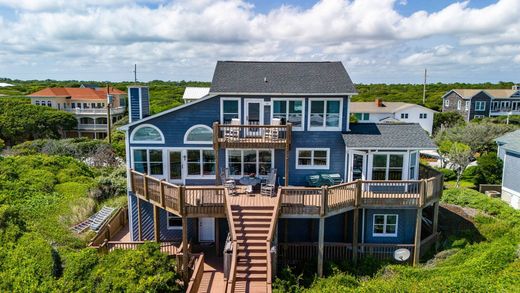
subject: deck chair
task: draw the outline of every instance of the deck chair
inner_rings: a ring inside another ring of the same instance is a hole
[[[261,184],[261,195],[267,196],[271,196],[270,197],[274,196],[276,186],[277,170],[275,169],[271,169],[270,173],[268,175],[266,182]]]
[[[236,183],[234,179],[229,176],[229,168],[224,168],[221,173],[221,180],[224,186],[224,187],[228,189],[230,194],[235,195],[236,193]]]
[[[224,136],[226,139],[227,140],[235,140],[235,141],[239,139],[240,132],[240,128],[238,127],[226,127],[225,129]],[[233,118],[231,121],[230,125],[240,125],[240,120],[236,118]]]
[[[273,128],[267,128],[265,129],[264,138],[266,140],[277,140],[279,137],[279,128],[277,127]],[[271,125],[276,126],[280,126],[281,124],[281,120],[278,118],[273,118],[271,124]]]

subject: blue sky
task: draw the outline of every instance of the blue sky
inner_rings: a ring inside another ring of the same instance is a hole
[[[428,68],[430,82],[476,82],[519,81],[518,72],[520,68],[520,0],[481,0],[459,1],[435,0],[291,0],[287,1],[233,0],[77,0],[0,0],[0,77],[28,79],[130,80],[134,63],[138,63],[139,80],[210,80],[216,60],[339,60],[344,63],[355,82],[372,83],[421,83],[424,68]]]

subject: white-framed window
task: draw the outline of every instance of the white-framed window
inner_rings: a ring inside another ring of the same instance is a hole
[[[462,106],[462,100],[458,100],[457,103],[457,110],[461,110]]]
[[[313,130],[330,131],[337,131],[341,130],[342,122],[342,109],[343,99],[334,99],[314,98],[310,98],[309,101],[310,107],[309,112],[309,116],[308,129],[312,131]]]
[[[229,174],[232,176],[240,177],[252,174],[263,176],[267,175],[274,166],[274,154],[272,149],[261,149],[257,150],[251,149],[228,149],[226,153],[226,167],[229,168]]]
[[[189,128],[186,132],[184,138],[184,143],[187,144],[212,144],[213,142],[213,135],[212,128],[209,128],[211,127],[205,125],[199,124],[200,125],[195,125]]]
[[[519,106],[519,102],[515,101],[516,102],[512,102],[512,111],[518,111],[519,107],[517,106]]]
[[[182,230],[182,218],[168,212],[167,213],[167,229],[170,230]]]
[[[189,149],[186,151],[187,157],[187,176],[192,178],[205,177],[209,176],[214,177],[215,175],[215,159],[214,150],[210,149]]]
[[[467,112],[470,108],[471,101],[465,101],[465,109]]]
[[[159,149],[133,149],[133,154],[132,152],[134,169],[135,171],[151,175],[164,175],[163,166],[163,151]]]
[[[401,113],[400,117],[401,115],[401,119],[408,119],[409,115],[408,113]]]
[[[221,116],[219,121],[223,124],[230,124],[232,119],[235,118],[241,119],[241,99],[239,98],[221,98],[220,109]]]
[[[412,180],[416,179],[417,161],[417,152],[412,152],[410,153],[409,162],[409,179]]]
[[[296,148],[296,169],[329,169],[330,159],[330,148]]]
[[[427,119],[427,113],[420,113],[419,118],[422,119]]]
[[[397,237],[398,218],[398,214],[373,214],[373,237]]]
[[[52,102],[51,101],[47,101],[47,105],[48,107],[52,107]]]
[[[446,98],[444,102],[445,107],[449,107],[450,103],[449,104],[449,99]]]
[[[485,111],[486,106],[486,102],[484,101],[476,101],[475,104],[475,111]]]
[[[354,113],[354,115],[358,121],[369,121],[370,119],[370,113]]]
[[[301,98],[292,98],[288,99],[274,98],[270,100],[272,100],[271,115],[272,118],[278,118],[292,124],[293,130],[303,130],[304,121],[305,105],[305,100]]]
[[[35,101],[35,105],[39,106],[40,105],[40,101],[36,100],[38,101]]]
[[[135,128],[132,132],[130,139],[130,143],[146,143],[161,144],[165,142],[164,137],[160,129],[153,125],[149,124],[144,124]]]
[[[403,154],[374,154],[372,164],[372,180],[403,180],[403,172],[404,158]]]

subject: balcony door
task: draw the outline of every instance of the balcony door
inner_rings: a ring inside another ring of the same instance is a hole
[[[245,99],[245,125],[263,125],[264,119],[264,101],[261,99]],[[254,128],[247,128],[245,136],[260,136],[261,134],[260,129],[252,127]]]
[[[350,154],[349,171],[350,169],[348,181],[362,180],[366,179],[366,165],[367,155],[365,152],[351,151]]]
[[[180,150],[171,150],[173,151],[169,151],[169,174],[168,181],[175,184],[183,184],[184,176],[183,177],[183,172],[184,166],[182,158],[183,158],[183,152]]]

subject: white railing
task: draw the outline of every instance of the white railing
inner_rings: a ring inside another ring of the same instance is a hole
[[[78,124],[77,127],[80,130],[106,130],[107,128],[107,124]]]
[[[107,114],[107,109],[105,108],[65,108],[64,110],[71,113],[78,114]],[[116,107],[111,109],[111,113],[114,114],[120,114],[124,113],[125,109],[125,107]]]

